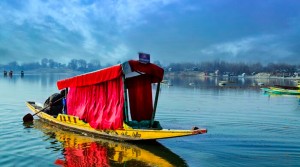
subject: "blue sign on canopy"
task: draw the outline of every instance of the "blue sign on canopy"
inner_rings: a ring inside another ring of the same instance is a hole
[[[146,64],[150,63],[150,54],[145,53],[141,53],[140,51],[139,56],[139,61],[142,63]]]

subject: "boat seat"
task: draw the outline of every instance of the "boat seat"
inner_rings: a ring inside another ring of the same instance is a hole
[[[154,121],[153,126],[154,127],[150,128],[150,120],[143,120],[139,122],[134,120],[133,121],[129,121],[125,123],[128,127],[129,125],[129,128],[136,129],[158,129],[158,130],[162,129],[161,125],[160,125],[159,121]]]

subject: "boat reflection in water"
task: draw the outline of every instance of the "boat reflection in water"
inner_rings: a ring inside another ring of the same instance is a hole
[[[42,131],[51,139],[55,139],[61,143],[62,154],[64,155],[64,159],[58,159],[54,162],[56,165],[68,167],[69,166],[75,167],[78,166],[104,166],[102,167],[111,166],[161,166],[165,167],[178,166],[187,166],[184,160],[164,146],[157,142],[152,142],[133,144],[125,142],[119,142],[103,139],[96,139],[67,131],[64,131],[38,119],[34,121],[34,125],[33,127]]]

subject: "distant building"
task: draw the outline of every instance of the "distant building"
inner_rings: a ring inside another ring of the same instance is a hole
[[[267,73],[257,73],[255,76],[255,77],[260,78],[270,78],[271,74]]]
[[[219,76],[219,70],[216,70],[215,72],[215,76]]]

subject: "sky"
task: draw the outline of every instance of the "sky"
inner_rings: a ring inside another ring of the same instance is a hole
[[[103,64],[113,64],[131,59],[138,59],[138,52],[150,53],[152,62],[159,61],[163,64],[183,62],[193,62],[197,63],[211,61],[226,61],[250,63],[281,63],[300,64],[300,0],[295,0],[0,0],[0,64],[16,61],[20,63],[35,62],[45,58],[50,58],[58,62],[67,63],[72,59],[84,59],[88,61],[98,60]]]

